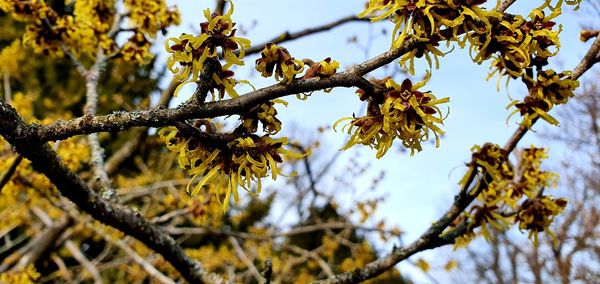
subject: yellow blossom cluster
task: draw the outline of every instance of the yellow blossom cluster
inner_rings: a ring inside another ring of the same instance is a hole
[[[284,146],[288,144],[287,138],[274,139],[266,136],[249,135],[232,139],[225,139],[221,141],[213,141],[201,140],[197,137],[188,137],[173,127],[168,127],[160,130],[159,135],[164,139],[169,150],[178,154],[179,167],[186,168],[192,177],[186,189],[189,194],[196,195],[206,186],[214,193],[223,211],[227,210],[232,194],[235,201],[239,200],[238,190],[239,186],[251,193],[260,193],[262,187],[261,180],[270,175],[274,181],[281,174],[277,165],[282,163],[285,156],[298,157],[303,155],[286,150]],[[256,183],[256,191],[251,187]],[[206,135],[213,135],[211,132]]]
[[[167,7],[165,0],[124,0],[123,3],[129,14],[129,20],[133,28],[134,28],[139,32],[153,36],[158,32],[166,33],[166,28],[174,24],[179,24],[180,20],[180,16],[177,9]]]
[[[211,60],[212,64],[218,66],[212,72],[209,77],[213,78],[215,87],[219,87],[220,98],[224,97],[223,91],[232,97],[238,97],[237,92],[233,89],[238,81],[231,79],[234,73],[229,68],[234,65],[244,65],[243,61],[245,50],[250,47],[250,40],[235,36],[236,31],[234,22],[231,17],[234,10],[233,2],[229,1],[231,5],[227,13],[223,15],[216,13],[211,13],[209,9],[204,10],[204,16],[207,21],[200,24],[201,30],[200,35],[196,36],[189,34],[183,34],[177,38],[173,37],[168,39],[165,44],[165,48],[170,54],[167,63],[169,70],[175,74],[178,80],[183,81],[192,73],[192,78],[189,82],[195,82],[198,78],[199,74],[205,70],[205,61]],[[227,62],[224,66],[219,61],[219,51],[222,58]]]
[[[500,75],[500,79],[507,74],[508,78],[529,77],[526,73],[527,68],[535,67],[540,68],[548,64],[548,58],[555,55],[560,47],[558,36],[563,28],[559,25],[557,30],[553,29],[556,24],[552,20],[561,14],[560,4],[552,10],[551,14],[546,16],[543,10],[544,6],[533,10],[527,20],[520,16],[498,18],[492,26],[490,34],[478,34],[472,31],[465,36],[471,44],[471,51],[478,54],[472,59],[478,64],[492,57],[492,64],[490,77],[497,73]]]
[[[509,105],[518,108],[511,115],[519,112],[524,116],[522,124],[530,127],[532,121],[539,117],[552,124],[558,124],[558,121],[546,113],[557,103],[563,103],[572,96],[572,92],[577,86],[577,82],[568,78],[568,72],[558,74],[551,70],[542,70],[548,63],[548,58],[555,55],[561,46],[558,36],[563,28],[552,21],[560,15],[564,4],[573,5],[577,10],[581,0],[545,0],[526,17],[518,15],[507,15],[480,7],[487,0],[410,0],[370,0],[359,17],[370,17],[374,22],[389,18],[394,24],[394,30],[392,34],[392,47],[398,47],[410,39],[421,43],[403,55],[399,61],[401,65],[407,67],[410,73],[414,75],[414,59],[425,56],[431,69],[433,60],[439,68],[438,57],[445,55],[437,47],[440,41],[455,42],[462,48],[469,46],[473,61],[480,64],[488,59],[492,60],[490,77],[498,73],[499,80],[506,76],[507,80],[521,78],[529,86],[530,94],[523,101],[515,100]],[[549,96],[544,95],[547,91],[561,94]]]
[[[529,237],[533,239],[535,246],[538,242],[538,232],[547,232],[548,235],[553,238],[556,245],[556,236],[548,228],[553,222],[555,217],[561,213],[562,213],[567,204],[567,200],[563,198],[555,198],[547,196],[542,196],[528,200],[522,204],[522,208],[515,218],[519,225],[519,229],[529,231]]]
[[[174,9],[169,9],[164,1],[141,1],[131,0],[123,2],[128,11],[127,15],[133,26],[127,29],[135,33],[120,49],[114,41],[114,34],[119,31],[119,24],[116,7],[116,1],[84,0],[74,1],[72,13],[58,15],[47,2],[39,0],[26,1],[12,0],[1,0],[0,9],[12,15],[15,20],[26,22],[26,31],[23,37],[23,44],[32,47],[35,52],[60,57],[67,51],[78,57],[85,56],[91,58],[95,58],[99,51],[108,56],[119,56],[128,61],[133,60],[141,64],[148,63],[152,56],[149,52],[150,44],[146,37],[154,37],[158,31],[165,32],[168,26],[179,23],[179,13]]]
[[[276,116],[278,113],[274,106],[276,104],[282,104],[287,107],[287,102],[280,99],[276,99],[271,101],[261,104],[242,116],[241,118],[243,127],[250,133],[255,133],[258,129],[258,122],[261,123],[265,132],[272,135],[278,133],[281,129],[281,122]]]
[[[399,85],[390,78],[382,80],[375,80],[374,83],[385,90],[384,92],[370,93],[363,90],[358,91],[362,100],[368,100],[367,115],[359,118],[353,117],[343,118],[334,123],[334,128],[343,121],[350,120],[350,122],[341,129],[351,135],[348,142],[342,149],[347,149],[357,144],[367,145],[377,150],[376,158],[381,158],[393,144],[394,139],[400,139],[404,147],[411,150],[411,155],[422,150],[421,142],[428,141],[432,132],[435,137],[436,147],[439,147],[439,138],[444,132],[438,125],[443,124],[444,117],[438,105],[449,102],[449,98],[437,99],[432,93],[417,91],[429,80],[429,73],[427,73],[425,80],[413,85],[410,79],[406,79]]]
[[[120,51],[120,54],[125,61],[132,61],[137,62],[141,64],[146,64],[150,62],[153,56],[150,52],[151,43],[143,33],[136,32],[124,43]]]
[[[125,0],[123,3],[128,12],[128,17],[133,35],[125,42],[120,50],[120,56],[126,61],[133,61],[142,64],[147,64],[155,56],[150,53],[150,48],[152,44],[149,38],[154,38],[158,32],[166,35],[166,29],[172,25],[178,25],[180,22],[180,15],[178,10],[174,8],[168,8],[164,0],[154,1],[156,0]]]
[[[0,273],[0,283],[24,284],[31,284],[36,283],[36,280],[42,275],[38,272],[37,272],[33,264],[31,264],[21,270],[16,272],[8,272]]]
[[[570,78],[570,72],[565,72],[557,73],[552,70],[547,70],[538,73],[537,79],[532,84],[528,95],[522,101],[516,100],[511,103],[508,107],[514,106],[517,108],[511,115],[518,112],[523,116],[523,120],[522,124],[529,127],[534,119],[540,118],[554,125],[558,125],[559,121],[547,113],[556,105],[565,104],[569,98],[574,97],[574,90],[579,86],[579,82]]]
[[[269,77],[275,74],[275,79],[284,83],[291,83],[296,76],[304,71],[304,64],[301,60],[297,60],[289,54],[288,50],[273,43],[268,43],[261,53],[261,58],[256,60],[256,70],[264,77]]]
[[[403,65],[407,62],[411,63],[409,69],[414,76],[414,57],[421,58],[424,54],[431,67],[431,56],[435,59],[437,67],[437,57],[444,54],[435,47],[438,41],[446,38],[439,35],[439,31],[443,28],[450,28],[454,37],[446,40],[458,40],[457,36],[458,31],[468,30],[475,21],[483,24],[483,33],[488,32],[491,25],[487,17],[500,17],[502,14],[492,11],[488,11],[480,7],[487,0],[455,0],[451,1],[441,0],[418,0],[414,1],[400,0],[369,0],[366,9],[358,16],[363,17],[370,17],[372,21],[378,21],[389,18],[394,24],[392,35],[392,47],[400,47],[407,39],[414,39],[418,41],[431,41],[423,46],[403,55],[400,61]]]
[[[21,48],[21,40],[15,40],[9,45],[4,48],[0,51],[0,75],[18,76],[19,72],[19,63],[25,56],[25,54]]]
[[[532,147],[522,150],[518,160],[518,168],[511,167],[507,156],[507,152],[497,145],[489,143],[481,147],[477,146],[473,148],[473,158],[470,164],[471,169],[481,173],[481,178],[477,187],[484,188],[477,197],[480,203],[473,206],[470,211],[463,216],[469,220],[468,231],[456,240],[455,246],[464,246],[478,234],[483,235],[487,241],[492,238],[488,226],[500,231],[506,230],[510,225],[518,223],[521,230],[527,230],[531,239],[537,244],[537,233],[546,232],[549,236],[554,237],[548,227],[552,224],[553,217],[560,213],[567,203],[565,199],[555,198],[541,194],[545,188],[556,186],[558,175],[554,173],[541,170],[542,160],[548,157],[545,149]],[[465,181],[473,173],[469,171],[461,182],[464,186]],[[480,227],[480,233],[473,232],[476,227]]]
[[[317,63],[311,62],[310,67],[307,71],[303,78],[304,79],[316,77],[321,78],[326,78],[336,73],[340,65],[338,61],[332,60],[329,56],[327,58]],[[328,92],[328,90],[325,91]]]
[[[26,31],[23,37],[23,43],[32,47],[35,52],[56,56],[63,56],[63,46],[69,49],[74,55],[79,56],[83,54],[93,57],[99,47],[107,52],[114,49],[112,40],[107,37],[106,33],[112,24],[112,19],[115,13],[114,7],[114,1],[76,1],[74,7],[73,14],[59,15],[44,1],[31,1],[3,0],[0,4],[2,10],[11,14],[15,20],[26,22]]]

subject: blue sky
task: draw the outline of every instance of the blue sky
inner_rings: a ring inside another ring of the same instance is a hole
[[[505,119],[510,112],[504,108],[509,102],[504,84],[499,93],[496,89],[496,79],[486,80],[489,63],[478,65],[471,62],[468,51],[457,49],[441,59],[440,70],[434,70],[430,82],[423,88],[433,92],[438,98],[450,97],[450,114],[443,127],[446,132],[439,149],[427,144],[423,151],[411,157],[408,153],[392,150],[382,159],[375,161],[375,153],[364,147],[352,151],[359,151],[361,159],[371,161],[373,175],[384,167],[388,175],[380,186],[380,190],[389,193],[379,213],[392,224],[398,224],[406,233],[404,240],[410,242],[424,231],[447,208],[458,188],[457,183],[465,169],[462,165],[470,159],[470,148],[475,144],[491,142],[503,145],[516,127],[517,118],[506,124]],[[313,1],[272,0],[252,1],[237,0],[234,19],[254,44],[260,44],[285,31],[293,32],[330,22],[361,11],[365,1],[332,0],[326,1]],[[354,45],[348,44],[348,38],[356,35],[359,43],[366,44],[370,35],[378,35],[382,29],[392,27],[388,22],[371,25],[367,23],[350,23],[330,31],[283,44],[295,58],[310,58],[316,61],[331,57],[340,62],[343,68],[364,60],[364,51]],[[306,101],[298,101],[293,97],[288,97],[289,107],[279,112],[285,128],[289,124],[309,132],[320,126],[333,124],[337,119],[357,113],[363,109],[353,90],[341,88],[328,93],[316,92]],[[593,20],[589,14],[583,13],[573,14],[570,7],[564,7],[565,14],[558,18],[564,29],[560,37],[563,45],[560,54],[550,62],[558,70],[573,69],[589,45],[579,41],[579,31],[582,23],[588,23]],[[183,24],[179,27],[171,30],[169,36],[177,36],[182,33],[197,30],[198,23],[203,21],[202,10],[214,7],[214,1],[169,1],[181,8]],[[253,64],[235,71],[238,77],[248,77],[256,87],[263,87],[276,83],[271,79],[264,79],[252,71]],[[375,56],[390,48],[390,33],[376,37],[372,42],[369,56]],[[344,134],[330,131],[324,144],[330,146],[329,156],[342,145],[346,138]],[[519,1],[518,5],[511,7],[508,12],[525,14],[543,1]],[[524,92],[520,82],[512,81],[508,91],[513,98],[521,98]],[[529,146],[532,142],[539,146],[553,146],[546,142],[537,140],[534,135],[528,134],[519,146]],[[427,69],[422,59],[416,67],[416,80],[420,80]],[[562,151],[555,149],[551,159],[562,159]],[[185,89],[180,92],[181,99],[187,99],[185,94],[193,91]],[[354,155],[348,152],[344,154],[342,161]],[[249,57],[246,62],[252,63],[255,57]]]

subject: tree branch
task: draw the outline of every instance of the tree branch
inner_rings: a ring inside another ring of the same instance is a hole
[[[128,140],[106,161],[105,166],[107,174],[111,175],[118,169],[120,165],[132,155],[147,135],[149,128],[147,127],[142,127],[132,131]],[[180,82],[176,80],[172,80],[166,89],[162,91],[160,98],[156,106],[158,108],[167,108],[173,96],[176,89]]]
[[[122,240],[115,239],[110,236],[104,231],[100,229],[86,223],[86,227],[90,228],[109,242],[115,245],[125,252],[128,256],[145,270],[148,274],[150,276],[155,279],[159,282],[165,284],[175,284],[175,282],[166,276],[157,269],[151,264],[138,254]]]
[[[401,249],[395,249],[388,255],[368,264],[363,268],[348,272],[339,274],[325,280],[314,282],[317,283],[354,283],[375,277],[401,261],[418,252],[448,244],[453,243],[455,238],[463,234],[467,228],[467,222],[461,223],[458,227],[448,234],[443,237],[439,236],[450,224],[474,199],[482,189],[484,183],[478,182],[468,195],[465,187],[455,198],[455,201],[449,210],[438,220],[423,234],[414,242],[408,246]],[[590,48],[582,60],[572,73],[571,78],[576,79],[596,63],[595,59],[600,51],[600,39],[596,38],[595,42]],[[521,126],[515,132],[508,141],[504,149],[510,151],[514,150],[517,144],[529,129],[529,128]],[[500,12],[504,12],[516,0],[506,0],[496,9]],[[467,185],[468,187],[475,176],[470,176]]]
[[[70,240],[66,240],[65,246],[69,251],[74,258],[88,271],[94,280],[94,284],[103,284],[102,279],[99,272],[96,267],[92,264],[75,244]]]
[[[62,163],[56,153],[47,145],[23,136],[23,132],[28,132],[31,126],[26,125],[11,106],[4,101],[0,99],[0,132],[8,142],[12,144],[23,157],[29,159],[36,170],[46,175],[62,194],[95,219],[122,231],[127,234],[132,236],[160,254],[177,269],[188,282],[193,283],[216,282],[220,283],[224,282],[222,278],[208,272],[197,262],[188,257],[183,250],[175,241],[156,226],[150,223],[126,207],[114,206],[91,190],[82,180]]]
[[[326,24],[319,26],[310,28],[297,32],[292,33],[288,32],[285,32],[267,42],[253,46],[245,51],[246,54],[252,54],[256,53],[261,52],[268,43],[273,43],[277,44],[293,40],[321,32],[330,30],[334,28],[349,22],[369,22],[370,20],[366,18],[360,18],[354,15],[350,15]]]
[[[45,142],[64,139],[77,135],[99,132],[115,132],[138,126],[157,127],[171,125],[175,122],[190,119],[209,118],[236,114],[247,110],[254,106],[267,101],[289,95],[320,90],[335,87],[351,87],[364,85],[363,75],[391,62],[418,45],[424,44],[415,40],[408,40],[402,47],[388,51],[374,58],[357,65],[343,72],[335,74],[328,78],[313,78],[294,81],[290,85],[277,84],[250,92],[236,98],[200,104],[186,104],[174,109],[165,109],[161,107],[128,112],[116,112],[105,116],[87,117],[86,116],[67,121],[57,121],[47,126],[36,126],[31,128],[28,135],[33,139]]]

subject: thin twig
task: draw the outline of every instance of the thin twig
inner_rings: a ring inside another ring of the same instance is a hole
[[[87,258],[75,244],[70,240],[65,241],[65,246],[71,254],[90,274],[94,280],[94,284],[103,284],[102,279],[98,270]]]
[[[94,226],[87,222],[85,226],[91,229],[98,234],[107,241],[117,246],[124,252],[134,261],[144,269],[148,274],[148,275],[161,283],[168,284],[174,284],[175,282],[166,276],[162,273],[155,267],[138,254],[130,247],[123,241],[115,239],[110,236],[104,231]]]
[[[286,249],[290,251],[303,256],[303,257],[312,259],[317,262],[323,272],[327,277],[331,277],[335,276],[331,268],[319,255],[319,254],[314,251],[307,250],[298,246],[286,244],[285,243],[281,245],[283,249]],[[323,246],[319,247],[320,248]]]
[[[360,18],[354,15],[350,15],[334,21],[323,25],[310,28],[300,31],[292,33],[288,32],[285,32],[279,35],[264,43],[255,45],[255,46],[245,50],[245,54],[251,54],[261,52],[268,43],[273,43],[277,44],[301,38],[310,35],[330,30],[346,23],[353,22],[369,22],[369,19],[365,18]]]
[[[93,133],[88,135],[88,141],[91,153],[90,160],[94,175],[98,183],[97,185],[100,189],[100,196],[108,200],[116,200],[117,196],[115,189],[112,186],[105,167],[104,160],[104,150],[101,146],[97,134]],[[104,64],[105,58],[103,52],[99,49],[96,58],[96,62],[90,69],[83,73],[86,83],[86,103],[84,107],[84,113],[87,118],[96,115],[98,104],[98,83],[101,69]]]
[[[12,104],[12,94],[10,80],[10,74],[7,72],[3,72],[3,81],[4,93],[4,97],[7,102]]]
[[[62,259],[56,253],[52,253],[50,257],[57,266],[59,269],[61,276],[65,278],[68,282],[68,283],[72,283],[73,281],[71,273]]]
[[[223,14],[224,12],[225,7],[227,3],[227,1],[225,0],[217,0],[216,6],[214,11],[219,14]]]
[[[259,283],[262,279],[261,275],[256,267],[253,263],[246,255],[236,239],[232,236],[231,235],[228,239],[234,249],[234,250],[238,257],[248,268],[250,272],[256,280]]]
[[[272,260],[269,256],[265,261],[264,264],[264,269],[261,273],[264,278],[265,279],[264,284],[270,284],[272,276],[273,271],[273,267]]]

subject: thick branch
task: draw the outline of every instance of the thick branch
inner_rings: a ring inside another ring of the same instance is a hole
[[[289,95],[315,91],[335,87],[351,87],[365,84],[362,80],[363,75],[391,62],[421,43],[414,40],[409,40],[400,48],[391,50],[355,66],[344,72],[339,73],[323,79],[313,78],[295,81],[288,85],[278,84],[253,91],[239,97],[215,102],[209,102],[202,104],[186,104],[174,109],[166,109],[159,107],[146,110],[141,110],[129,112],[116,112],[105,116],[89,117],[85,116],[68,121],[59,121],[44,127],[40,126],[30,129],[30,137],[37,140],[44,141],[60,140],[77,135],[99,132],[115,132],[138,126],[157,127],[171,125],[175,122],[190,119],[209,118],[235,114],[245,111],[254,106],[270,100]]]
[[[29,159],[36,170],[46,175],[64,196],[73,202],[81,209],[97,220],[120,230],[127,234],[132,236],[160,254],[176,268],[189,283],[218,282],[224,282],[221,278],[206,271],[200,264],[188,257],[172,238],[137,214],[125,207],[114,207],[106,200],[100,197],[93,191],[76,175],[65,166],[54,151],[46,144],[42,144],[37,141],[29,139],[23,139],[23,133],[29,131],[30,126],[26,125],[11,106],[4,101],[0,99],[0,132],[8,142],[12,144],[23,157]]]

